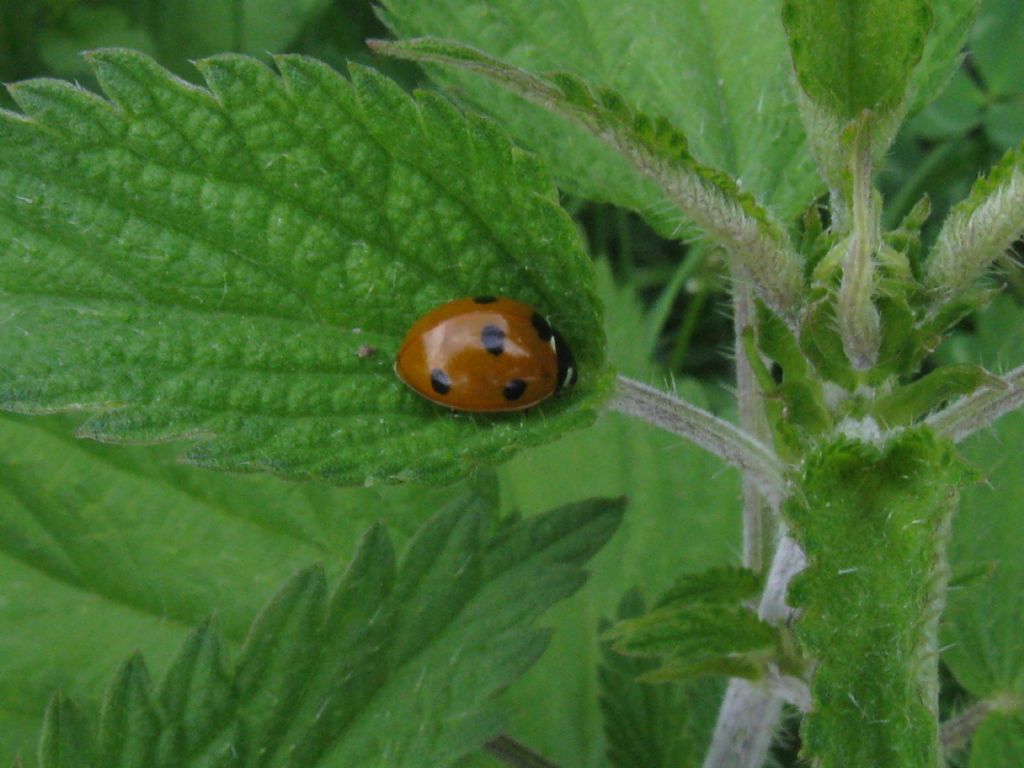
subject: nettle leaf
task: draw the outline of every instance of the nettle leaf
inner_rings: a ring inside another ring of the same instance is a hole
[[[616,768],[671,768],[700,764],[721,694],[721,686],[715,681],[705,679],[690,681],[684,684],[654,685],[642,682],[638,678],[658,666],[655,660],[624,656],[612,650],[609,642],[602,643],[601,661],[598,671],[600,705],[609,763]],[[621,601],[618,614],[620,620],[638,616],[645,612],[644,602],[637,591],[631,591]],[[603,621],[602,630],[610,625]]]
[[[927,0],[784,0],[782,14],[798,80],[803,90],[812,101],[844,122],[855,119],[863,110],[893,111],[904,98],[913,69],[920,59],[932,21],[931,6]]]
[[[965,441],[964,452],[967,459],[983,473],[984,481],[964,490],[961,509],[953,523],[950,559],[955,569],[986,568],[991,574],[949,592],[949,607],[943,620],[943,658],[961,685],[980,700],[1006,695],[1018,698],[1024,694],[1024,645],[1019,630],[1024,620],[1024,558],[1018,544],[1024,536],[1024,519],[1020,507],[1024,486],[1019,453],[1012,449],[1024,443],[1024,414],[1017,412],[1003,417],[990,428]],[[975,360],[1001,368],[1024,363],[1024,345],[1018,329],[1024,326],[1024,311],[1005,295],[976,316],[976,330],[967,349]]]
[[[198,63],[210,90],[189,86],[138,53],[107,49],[90,55],[108,102],[56,80],[28,81],[11,88],[25,115],[0,115],[0,187],[6,192],[0,212],[0,239],[7,254],[0,272],[0,313],[6,330],[0,350],[0,407],[25,412],[79,409],[102,411],[81,428],[82,435],[113,442],[200,439],[186,457],[204,466],[355,483],[400,479],[448,479],[592,420],[591,405],[604,386],[603,336],[591,269],[575,229],[536,159],[512,147],[491,122],[462,114],[437,96],[422,94],[413,100],[371,70],[353,67],[350,82],[313,59],[279,57],[280,77],[253,59],[226,55]],[[512,296],[538,307],[569,341],[581,369],[575,392],[523,416],[454,418],[408,391],[393,374],[391,361],[407,328],[423,311],[452,298],[483,293]]]
[[[413,504],[407,486],[343,489],[321,484],[287,482],[267,475],[239,476],[209,472],[177,462],[171,446],[123,448],[74,439],[67,417],[20,417],[0,413],[0,698],[0,765],[8,765],[16,753],[32,754],[39,739],[39,717],[57,687],[76,700],[86,714],[99,709],[103,685],[134,650],[142,648],[155,675],[162,678],[189,630],[215,612],[217,632],[207,629],[203,646],[194,650],[201,658],[218,653],[208,636],[215,634],[231,652],[242,643],[256,613],[285,579],[310,562],[322,561],[329,580],[337,580],[359,537],[371,521],[386,520],[392,529],[415,531],[436,510],[454,503],[486,509],[496,504],[486,479],[427,492],[418,486]],[[161,705],[174,710],[185,691],[161,690]],[[186,732],[196,733],[198,723],[185,723]]]
[[[40,768],[93,768],[95,764],[95,745],[81,714],[74,703],[58,692],[51,701],[46,711],[39,749],[39,760]]]
[[[762,588],[762,580],[759,574],[747,568],[731,566],[711,569],[706,571],[687,574],[677,577],[673,584],[660,595],[655,605],[658,608],[698,604],[733,604],[758,597]]]
[[[967,197],[952,208],[943,224],[926,264],[925,283],[934,296],[936,309],[967,291],[1024,231],[1024,151],[1024,144],[1005,152],[1002,159],[987,174],[976,181]]]
[[[742,180],[743,187],[786,219],[797,216],[821,188],[805,145],[792,90],[778,2],[645,0],[626,4],[604,0],[580,3],[554,2],[521,13],[514,7],[476,0],[443,0],[426,4],[412,0],[386,0],[383,18],[397,35],[407,38],[429,36],[458,40],[512,65],[537,73],[562,71],[619,94],[640,111],[663,116],[690,138],[693,155],[704,164],[715,166]],[[665,235],[677,236],[686,227],[668,199],[618,154],[579,128],[463,72],[430,68],[430,74],[454,92],[496,116],[523,143],[543,155],[565,189],[588,199],[612,202],[637,211]]]
[[[980,5],[980,0],[931,0],[933,19],[932,27],[926,39],[920,60],[911,77],[911,112],[917,112],[924,108],[941,94],[959,68],[963,57],[962,51],[975,19]]]
[[[762,620],[741,602],[758,596],[761,583],[759,575],[744,568],[724,567],[680,576],[659,598],[650,612],[620,621],[606,633],[616,652],[632,656],[661,658],[663,664],[646,672],[641,679],[651,683],[707,675],[725,675],[756,678],[763,672],[764,663],[776,656],[780,641],[778,630]]]
[[[531,626],[551,604],[575,592],[586,579],[581,567],[614,533],[623,509],[622,500],[594,500],[567,506],[490,532],[486,514],[462,506],[443,511],[422,527],[397,565],[391,543],[380,526],[368,530],[339,585],[330,594],[321,568],[305,568],[287,582],[255,621],[237,663],[226,673],[215,632],[203,624],[188,638],[158,691],[153,687],[141,657],[129,659],[110,686],[100,722],[98,759],[85,761],[75,748],[91,744],[80,715],[58,694],[50,708],[43,738],[43,767],[181,765],[402,766],[449,765],[496,734],[501,717],[489,700],[533,663],[545,647],[549,633]]]
[[[476,72],[586,128],[590,134],[609,144],[663,190],[669,202],[724,248],[753,278],[766,303],[795,325],[801,285],[799,261],[782,227],[771,214],[729,174],[701,163],[690,152],[688,139],[663,116],[653,117],[632,108],[619,93],[605,88],[595,89],[577,75],[561,72],[539,77],[458,42],[429,38],[391,43],[372,41],[373,48],[389,54],[421,62],[437,63]]]

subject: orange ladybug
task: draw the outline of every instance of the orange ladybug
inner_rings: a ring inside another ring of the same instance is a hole
[[[454,300],[435,308],[418,319],[408,331],[396,358],[395,372],[405,384],[427,399],[455,410],[474,412],[501,412],[527,409],[576,383],[576,368],[573,356],[562,338],[538,312],[528,305],[511,299],[487,296]]]

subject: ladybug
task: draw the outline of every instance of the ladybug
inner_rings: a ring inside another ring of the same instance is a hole
[[[423,397],[458,411],[481,412],[505,412],[527,409],[576,383],[576,365],[571,352],[563,339],[538,312],[528,305],[511,299],[487,296],[455,300],[437,307],[420,317],[408,331],[396,358],[395,372],[403,382]]]

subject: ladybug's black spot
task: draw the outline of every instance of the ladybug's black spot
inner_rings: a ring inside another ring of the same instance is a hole
[[[521,398],[527,387],[526,382],[521,379],[512,379],[504,385],[503,394],[506,400],[515,401]]]
[[[535,312],[531,318],[531,323],[537,332],[540,339],[545,342],[549,342],[552,337],[552,328],[543,316]]]
[[[445,395],[450,391],[451,385],[451,381],[449,377],[443,370],[435,368],[431,370],[430,380],[432,389],[437,393],[441,395]]]
[[[496,302],[497,298],[493,296],[487,295],[482,296],[478,296],[473,298],[474,303],[481,304],[488,304]]]
[[[486,351],[495,356],[501,355],[504,351],[505,333],[500,327],[493,325],[486,325],[481,332],[481,341]]]

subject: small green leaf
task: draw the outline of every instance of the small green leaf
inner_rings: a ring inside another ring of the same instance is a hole
[[[828,294],[809,304],[804,315],[800,331],[800,346],[820,377],[825,380],[833,382],[850,391],[856,388],[857,378],[848,361],[837,328],[833,296]]]
[[[817,104],[844,122],[854,119],[864,110],[894,111],[904,99],[913,69],[921,57],[926,37],[932,23],[931,4],[925,0],[784,0],[782,15],[798,80],[805,93]]]
[[[925,285],[932,292],[936,309],[972,288],[974,284],[1024,230],[1024,143],[1006,152],[1002,159],[989,172],[974,183],[968,197],[952,208],[943,224],[926,264]]]
[[[101,764],[95,761],[95,748],[81,713],[73,702],[58,691],[51,700],[44,717],[39,750],[39,768],[100,768]]]
[[[675,660],[701,660],[705,657],[761,651],[771,651],[778,641],[777,630],[761,620],[749,608],[697,607],[682,609],[657,609],[641,617],[623,621],[613,627],[608,636],[616,640],[613,647],[619,653],[644,657],[667,656]]]
[[[911,383],[898,388],[878,401],[875,406],[875,414],[880,423],[890,427],[905,425],[924,415],[956,396],[969,394],[984,386],[1006,388],[1001,379],[979,366],[962,364],[942,366]]]
[[[721,567],[677,577],[672,586],[660,595],[655,605],[655,609],[681,607],[685,605],[697,605],[734,604],[757,597],[762,590],[762,580],[759,574],[749,569],[738,567]]]
[[[103,708],[99,740],[100,764],[112,768],[145,768],[155,763],[161,728],[161,714],[157,709],[148,672],[140,655],[134,655],[123,666],[108,689]]]
[[[227,55],[199,63],[209,90],[189,86],[138,53],[110,50],[89,57],[109,102],[57,81],[31,81],[11,87],[26,116],[0,115],[0,242],[7,253],[0,271],[0,316],[12,330],[0,351],[0,407],[28,413],[76,408],[100,412],[80,432],[105,441],[201,440],[187,455],[202,466],[358,483],[414,478],[444,480],[593,420],[591,408],[607,382],[599,308],[593,294],[593,275],[577,233],[536,159],[518,150],[488,121],[464,115],[436,96],[410,97],[370,70],[353,68],[351,82],[309,58],[280,57],[280,77],[253,59]],[[407,390],[392,373],[392,359],[407,329],[426,310],[451,298],[487,293],[513,296],[536,306],[566,337],[581,368],[576,390],[523,416],[453,418]]]
[[[176,752],[195,753],[223,728],[234,702],[234,690],[222,659],[221,640],[213,622],[208,621],[190,633],[161,685],[159,701],[166,718],[169,736],[162,741],[174,743]]]

